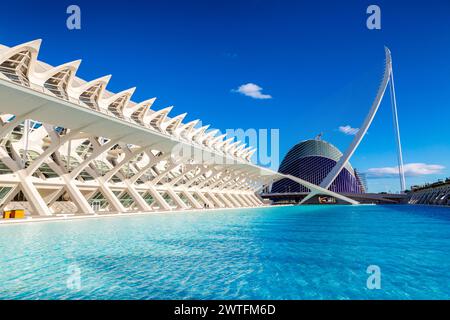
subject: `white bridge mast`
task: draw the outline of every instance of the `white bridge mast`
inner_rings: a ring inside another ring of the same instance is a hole
[[[403,192],[406,188],[404,172],[400,136],[397,111],[395,92],[393,73],[391,53],[389,49],[385,47],[386,62],[383,79],[378,89],[377,95],[368,114],[359,130],[355,136],[352,142],[343,155],[321,183],[319,186],[327,191],[331,185],[348,162],[350,158],[356,150],[371,124],[378,110],[388,85],[390,85],[391,101],[394,123],[394,127],[397,145],[397,152],[399,167],[399,171],[401,186],[401,192]],[[315,195],[319,194],[317,190],[311,190],[310,193],[300,202],[303,204]]]
[[[394,128],[396,140],[397,148],[398,167],[400,180],[400,192],[404,192],[406,189],[406,185],[404,171],[403,159],[401,143],[399,126],[397,109],[394,79],[393,68],[391,63],[390,82],[390,92],[392,111]]]

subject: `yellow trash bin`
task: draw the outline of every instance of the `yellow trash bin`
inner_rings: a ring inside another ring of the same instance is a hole
[[[23,209],[18,209],[14,210],[5,210],[3,213],[3,219],[21,219],[25,218],[25,210]]]
[[[17,219],[21,219],[25,218],[25,210],[21,209],[16,209],[18,210],[14,210],[12,216],[10,217]]]
[[[11,210],[5,210],[3,213],[3,219],[10,219],[11,217]]]

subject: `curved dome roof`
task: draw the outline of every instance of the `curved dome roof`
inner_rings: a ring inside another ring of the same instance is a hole
[[[318,156],[327,158],[337,162],[341,158],[343,154],[333,145],[325,141],[316,139],[311,139],[300,142],[290,149],[284,158],[280,166],[280,170],[279,171],[288,169],[291,164],[301,158],[305,157]],[[348,171],[354,175],[354,171],[349,161],[345,167]]]
[[[333,145],[325,141],[317,139],[313,139],[300,142],[290,149],[281,163],[279,170],[280,173],[293,175],[306,181],[319,185],[331,171],[343,154]],[[358,193],[365,192],[359,178],[355,171],[348,162],[330,186],[330,190],[334,192],[343,192]],[[272,184],[272,193],[307,192],[308,189],[288,179],[283,179]]]

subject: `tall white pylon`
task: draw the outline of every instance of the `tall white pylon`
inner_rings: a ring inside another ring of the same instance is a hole
[[[393,68],[391,63],[390,83],[389,81],[390,87],[390,92],[393,120],[397,149],[398,166],[400,181],[400,192],[404,192],[406,189],[406,184],[404,172],[403,158],[402,151],[400,135],[400,131],[398,119],[397,105],[396,100]]]
[[[402,155],[399,129],[396,103],[391,52],[386,46],[385,49],[386,61],[383,79],[378,89],[377,95],[368,114],[359,130],[355,136],[352,142],[343,155],[321,183],[319,187],[328,190],[333,182],[337,177],[349,160],[357,148],[367,132],[380,106],[380,105],[389,84],[390,85],[391,95],[391,100],[397,144],[399,168],[399,172],[401,184],[401,193],[406,189]],[[299,203],[301,204],[305,203],[310,199],[319,193],[316,191],[312,191]]]

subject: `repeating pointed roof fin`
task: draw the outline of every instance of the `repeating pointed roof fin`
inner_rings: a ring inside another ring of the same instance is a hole
[[[153,128],[159,131],[162,131],[161,124],[162,123],[173,108],[173,106],[170,106],[155,112],[148,117],[148,124]]]
[[[150,111],[150,109],[154,103],[156,99],[155,97],[150,99],[149,99],[137,104],[132,108],[129,108],[126,110],[130,117],[136,122],[142,125],[144,125],[146,121],[145,121]]]
[[[31,41],[8,49],[0,54],[0,73],[11,81],[28,87],[30,86],[30,76],[34,71],[34,67],[42,40],[38,38],[38,40]]]

